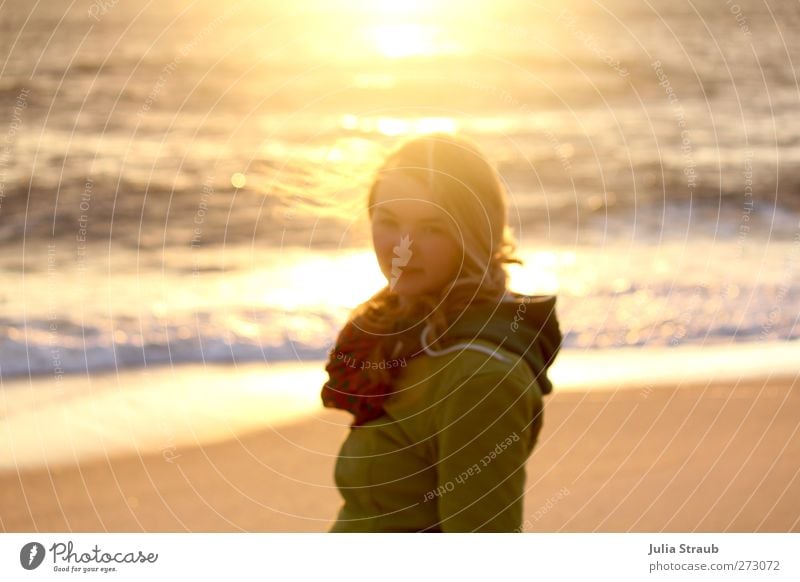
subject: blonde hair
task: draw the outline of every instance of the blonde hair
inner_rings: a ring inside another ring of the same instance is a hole
[[[515,256],[516,244],[507,225],[507,194],[498,174],[473,140],[463,137],[437,133],[410,139],[402,143],[389,154],[375,176],[368,197],[369,216],[372,217],[377,187],[383,175],[391,171],[399,171],[425,184],[432,193],[434,203],[448,214],[454,224],[448,225],[450,232],[462,249],[464,258],[460,274],[437,295],[414,296],[403,306],[388,285],[352,311],[351,320],[361,329],[377,336],[371,358],[374,362],[404,357],[413,357],[428,348],[437,346],[440,338],[459,315],[472,304],[501,301],[506,292],[508,275],[504,265],[508,263],[523,263]],[[390,382],[393,368],[367,370],[375,380]],[[427,336],[432,341],[428,346],[422,345],[420,334],[422,321],[428,326]]]

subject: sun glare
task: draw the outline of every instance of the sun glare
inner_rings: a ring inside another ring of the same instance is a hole
[[[367,133],[378,132],[387,136],[397,136],[411,134],[424,134],[438,132],[454,134],[460,129],[457,122],[454,118],[446,117],[427,117],[411,118],[389,117],[361,117],[351,114],[345,114],[341,120],[341,125],[344,129],[361,131]]]
[[[358,14],[366,16],[393,16],[414,17],[426,15],[441,11],[444,7],[442,1],[408,0],[401,2],[393,0],[327,0],[324,4],[339,13],[346,12],[352,14]]]
[[[461,20],[466,17],[475,18],[480,5],[485,13],[486,5],[472,1],[437,0],[424,2],[420,0],[400,2],[381,0],[368,2],[361,0],[335,0],[324,4],[324,14],[338,17],[329,19],[331,24],[345,19],[349,29],[359,31],[355,36],[356,42],[351,46],[357,49],[356,58],[374,54],[387,59],[400,59],[412,57],[428,57],[461,51],[459,33],[463,28]]]
[[[387,58],[401,58],[415,56],[430,56],[440,52],[436,42],[437,29],[428,25],[406,23],[404,24],[387,24],[370,27],[367,31],[370,40],[380,53]]]

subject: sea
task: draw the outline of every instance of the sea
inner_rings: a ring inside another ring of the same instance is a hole
[[[787,345],[800,339],[800,36],[800,8],[795,0],[608,0],[597,2],[470,1],[402,2],[342,0],[256,1],[6,0],[0,4],[0,356],[0,380],[186,364],[314,362],[324,359],[349,311],[385,285],[371,249],[365,198],[374,170],[399,139],[432,131],[461,133],[476,140],[501,174],[510,199],[510,221],[524,264],[511,270],[511,289],[529,294],[555,294],[565,349],[582,352],[740,344]]]

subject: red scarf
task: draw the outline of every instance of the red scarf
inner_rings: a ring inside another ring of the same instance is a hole
[[[392,384],[372,380],[364,367],[370,364],[375,340],[380,337],[359,329],[350,319],[340,332],[335,347],[331,350],[326,367],[330,380],[322,387],[321,397],[324,406],[350,411],[355,417],[351,427],[359,426],[382,415],[384,402],[392,393],[394,388]],[[399,366],[387,369],[394,379],[400,370]]]

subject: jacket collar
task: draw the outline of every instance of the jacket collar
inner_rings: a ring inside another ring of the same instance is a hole
[[[560,330],[555,307],[557,297],[542,295],[525,295],[508,291],[503,301],[497,304],[475,305],[464,311],[445,333],[440,341],[443,346],[454,347],[453,344],[459,341],[480,339],[495,343],[505,350],[521,355],[533,372],[543,394],[549,394],[552,390],[552,385],[547,375],[547,371],[560,350],[563,338]],[[451,351],[447,349],[437,352],[426,348],[426,352],[432,355],[439,355]],[[427,326],[422,335],[423,347],[427,345],[426,340]]]

